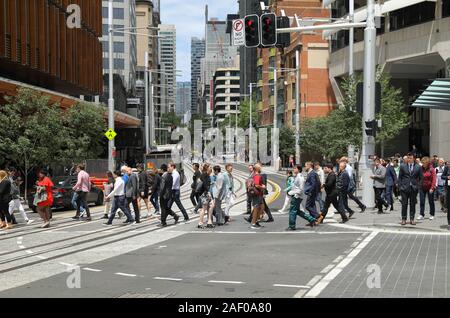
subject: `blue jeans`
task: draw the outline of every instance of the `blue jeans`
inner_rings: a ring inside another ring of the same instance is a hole
[[[320,211],[323,211],[324,209],[325,203],[323,199],[322,192],[319,192],[316,197],[316,202],[318,202],[319,203]]]
[[[74,209],[77,210],[77,204],[76,202],[78,198],[78,196],[77,192],[74,191],[73,194],[72,198],[71,203]],[[82,206],[80,206],[80,212],[83,213],[85,212],[85,208]]]
[[[425,203],[427,196],[428,198],[430,209],[430,215],[433,216],[435,215],[435,210],[434,193],[435,192],[431,193],[428,191],[426,191],[420,190],[419,194],[420,198],[420,215],[423,216],[425,215]]]
[[[298,216],[306,220],[310,223],[316,221],[314,220],[316,219],[311,216],[300,210],[300,205],[303,199],[299,198],[292,197],[291,202],[289,213],[289,228],[294,229],[296,228],[296,220],[297,216]]]
[[[115,217],[115,215],[118,209],[122,209],[120,210],[126,215],[127,219],[127,221],[132,222],[134,221],[133,217],[132,217],[129,209],[127,204],[126,203],[126,199],[124,195],[122,196],[115,196],[114,199],[112,206],[111,214],[109,218],[108,223],[111,224]]]
[[[157,213],[160,212],[159,199],[159,193],[157,192],[154,193],[153,192],[150,198],[150,201],[154,207]]]

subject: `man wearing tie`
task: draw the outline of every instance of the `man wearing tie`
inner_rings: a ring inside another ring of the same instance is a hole
[[[415,159],[413,154],[408,153],[406,162],[402,164],[400,168],[398,180],[398,184],[402,200],[402,220],[401,225],[406,225],[408,205],[408,201],[410,204],[410,225],[416,225],[415,218],[415,211],[417,200],[417,196],[419,188],[422,182],[423,177],[423,173],[421,167],[415,163]]]

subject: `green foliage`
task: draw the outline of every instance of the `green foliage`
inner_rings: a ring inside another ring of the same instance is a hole
[[[250,120],[250,99],[246,99],[239,104],[238,125],[238,127],[246,130],[249,128]],[[223,129],[227,127],[236,127],[236,121],[235,114],[230,115],[232,116],[227,116],[224,121],[220,124],[220,128]],[[257,104],[253,99],[252,110],[252,123],[255,128],[257,126],[258,120]]]
[[[107,130],[106,123],[102,114],[97,106],[86,103],[80,103],[68,110],[63,118],[63,122],[68,134],[68,138],[65,139],[65,146],[61,149],[64,157],[76,160],[83,160],[89,158],[95,158],[102,153],[105,146],[106,140],[103,133]]]
[[[279,137],[279,150],[280,156],[281,158],[290,156],[291,155],[295,155],[295,131],[291,128],[284,126],[282,126],[280,130]]]
[[[17,96],[7,99],[7,103],[0,108],[0,150],[0,156],[3,160],[11,161],[20,166],[26,172],[40,165],[61,162],[68,160],[78,160],[97,157],[102,151],[102,142],[105,125],[102,114],[98,107],[88,104],[80,104],[66,112],[62,110],[59,104],[53,104],[49,102],[49,98],[29,89],[20,89]]]
[[[343,101],[339,108],[332,111],[327,117],[308,119],[302,124],[301,148],[307,150],[319,153],[329,159],[346,154],[348,145],[354,145],[361,150],[362,142],[362,115],[356,112],[356,91],[357,83],[363,80],[361,76],[346,77],[341,84],[344,95]],[[380,72],[377,73],[377,80],[381,83],[382,91],[382,108],[381,113],[377,115],[377,119],[382,119],[382,126],[377,135],[376,142],[379,143],[391,140],[397,136],[404,127],[408,126],[408,115],[403,109],[404,103],[401,90],[391,86],[389,76]]]

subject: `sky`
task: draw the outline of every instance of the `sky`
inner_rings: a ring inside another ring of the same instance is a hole
[[[176,81],[190,81],[190,49],[191,37],[204,38],[205,26],[204,27],[205,15],[205,5],[208,4],[209,8],[209,18],[215,17],[225,21],[227,14],[238,13],[238,0],[161,0],[161,22],[164,24],[175,24],[177,31],[177,69],[182,70],[181,76]]]

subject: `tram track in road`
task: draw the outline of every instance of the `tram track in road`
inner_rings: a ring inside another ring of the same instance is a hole
[[[18,250],[0,254],[0,256],[12,255],[23,252],[28,254],[14,257],[0,261],[0,265],[6,265],[16,262],[38,258],[28,262],[0,270],[0,273],[5,273],[24,268],[38,264],[43,263],[89,250],[144,235],[156,231],[169,229],[173,226],[162,228],[153,227],[160,222],[149,222],[143,225],[130,227],[125,225],[123,230],[119,227],[113,227],[114,233],[109,233],[106,235],[100,235],[87,240],[79,241],[58,246],[58,244],[73,240],[85,238],[91,235],[97,235],[111,230],[111,228],[107,228],[80,235],[77,235],[67,238],[27,247],[23,246]],[[64,230],[68,226],[61,226],[49,229],[48,231],[59,231]],[[59,251],[63,252],[56,255],[44,257],[44,254],[55,252]],[[245,202],[246,197],[237,201],[235,205]],[[19,237],[22,244],[24,235],[17,235],[13,237]],[[243,186],[243,182],[239,180],[239,191]],[[36,231],[28,234],[39,234],[44,231]],[[195,215],[189,220],[196,220],[199,216]],[[80,225],[92,224],[93,222],[83,223]],[[45,249],[35,250],[45,246]],[[182,197],[188,198],[188,195]],[[76,248],[75,250],[66,250]],[[106,240],[106,242],[99,242]],[[7,238],[13,238],[12,236]],[[192,210],[193,208],[187,209]],[[97,222],[102,220],[97,220]]]

